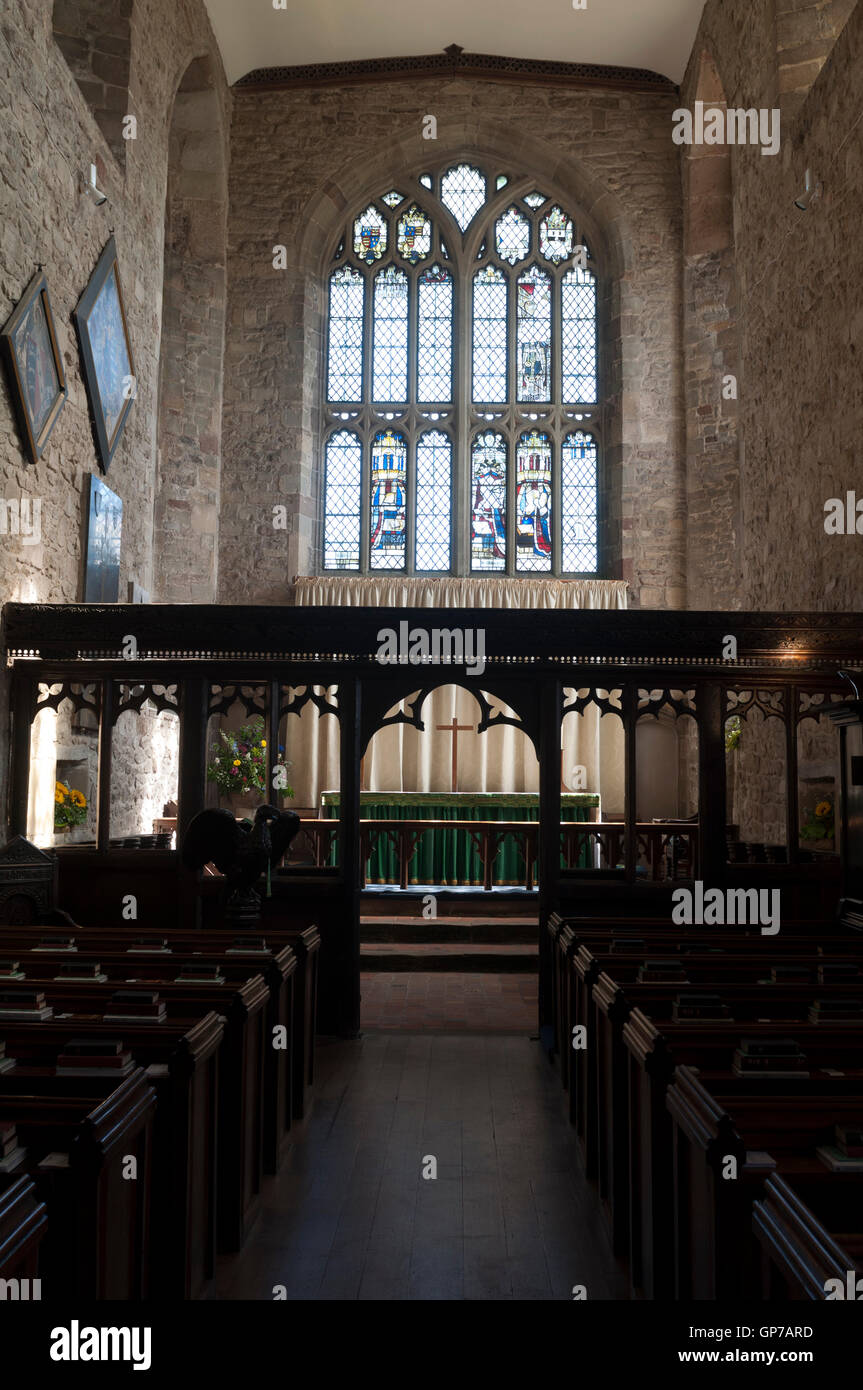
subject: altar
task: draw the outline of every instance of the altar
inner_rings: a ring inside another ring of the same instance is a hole
[[[539,797],[532,792],[394,792],[366,791],[360,792],[360,820],[427,821],[537,821]],[[484,874],[481,852],[472,834],[459,825],[450,829],[436,825],[418,836],[408,880],[411,885],[483,886]],[[372,884],[399,884],[399,865],[396,847],[388,834],[372,836],[365,880]],[[495,886],[520,885],[524,880],[524,862],[516,836],[505,835],[495,857],[492,880]],[[561,820],[588,821],[599,819],[600,796],[596,792],[561,793]],[[341,794],[331,789],[321,793],[321,817],[338,819]],[[590,848],[586,841],[579,860],[579,867],[591,867]]]

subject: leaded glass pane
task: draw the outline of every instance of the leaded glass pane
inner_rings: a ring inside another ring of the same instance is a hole
[[[562,399],[565,404],[594,403],[597,399],[596,310],[596,281],[591,271],[576,268],[568,272],[562,279]]]
[[[330,437],[326,445],[325,458],[323,568],[327,570],[337,569],[358,570],[360,566],[362,446],[358,437],[349,431],[340,431]]]
[[[425,213],[414,204],[399,220],[397,232],[397,245],[400,254],[414,265],[430,252],[432,223]]]
[[[554,206],[546,216],[541,220],[539,228],[539,241],[542,256],[557,265],[567,259],[572,252],[574,243],[573,222],[559,206]]]
[[[431,175],[427,174],[424,174],[419,177],[419,181],[424,188],[431,190],[433,186]]]
[[[451,274],[438,264],[421,274],[418,281],[418,345],[417,368],[417,399],[419,403],[448,402],[452,399],[453,325],[453,282]]]
[[[534,430],[520,436],[517,447],[516,464],[516,570],[522,572],[551,573],[551,526],[552,504],[551,475],[551,438],[545,433]]]
[[[393,190],[383,195],[382,200],[386,205],[392,208],[398,205],[403,199],[403,195],[395,190]]]
[[[330,279],[328,362],[328,397],[330,401],[358,402],[362,400],[363,360],[363,325],[365,282],[360,272],[346,266],[333,272]]]
[[[547,200],[547,196],[538,192],[534,192],[525,196],[523,200],[528,206],[535,210],[539,207]]]
[[[440,430],[425,432],[418,440],[416,460],[416,495],[417,503],[415,568],[419,571],[438,571],[449,570],[451,561],[452,447],[449,437]]]
[[[593,437],[577,431],[566,436],[562,448],[562,571],[567,572],[595,573],[597,569],[598,550],[597,537],[597,447]]]
[[[502,435],[493,431],[486,431],[475,438],[471,453],[471,570],[483,572],[504,572],[506,564],[506,444]]]
[[[373,363],[373,401],[378,402],[401,402],[407,400],[408,280],[405,272],[393,266],[389,266],[375,276],[374,286]]]
[[[441,187],[441,202],[450,211],[463,233],[486,200],[486,178],[479,170],[463,164],[447,171],[442,178]]]
[[[507,281],[504,273],[489,265],[474,275],[473,318],[473,401],[487,403],[504,402],[507,398]]]
[[[519,277],[517,288],[518,303],[517,312],[517,355],[518,371],[517,398],[519,402],[550,402],[551,326],[551,290],[550,277],[537,266],[532,266]]]
[[[496,179],[496,190],[499,191],[508,184],[508,176],[502,175],[498,175]]]
[[[369,206],[354,223],[354,251],[357,256],[370,264],[380,259],[387,247],[387,224],[385,218],[373,205]]]
[[[403,436],[390,430],[377,433],[372,444],[371,469],[370,547],[370,567],[374,570],[400,570],[405,568],[406,540],[406,444]]]
[[[527,218],[515,207],[511,207],[497,222],[495,230],[497,254],[502,259],[513,265],[527,257],[530,245],[530,225]]]

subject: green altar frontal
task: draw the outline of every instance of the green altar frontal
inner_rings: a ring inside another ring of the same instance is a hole
[[[534,821],[538,819],[539,799],[536,793],[361,792],[360,796],[361,818],[377,820],[467,820]],[[482,858],[472,837],[465,830],[436,827],[420,836],[410,867],[409,883],[455,886],[483,886]],[[397,851],[388,835],[378,835],[367,863],[367,882],[383,884],[400,883]],[[523,857],[514,836],[508,835],[501,843],[493,867],[493,884],[503,886],[523,883]],[[600,804],[599,793],[561,793],[561,820],[585,822],[594,819]],[[340,792],[324,791],[321,795],[321,815],[326,818],[339,818]],[[579,867],[589,868],[591,863],[590,842],[586,841],[576,862]],[[329,863],[336,864],[335,845]]]

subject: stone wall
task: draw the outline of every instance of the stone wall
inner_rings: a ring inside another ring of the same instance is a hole
[[[533,171],[543,191],[554,192],[580,214],[609,271],[602,349],[608,408],[605,424],[608,507],[616,573],[631,582],[633,605],[674,607],[685,604],[683,429],[681,390],[681,207],[678,152],[670,139],[673,96],[461,79],[235,93],[229,204],[229,293],[224,410],[220,598],[226,601],[285,602],[294,574],[315,572],[320,476],[319,411],[326,272],[347,215],[383,191],[450,157],[480,159],[512,174]],[[291,523],[287,531],[273,530],[272,507],[284,503]],[[437,140],[422,140],[422,121],[427,113],[437,116]],[[288,270],[273,269],[273,247],[286,246]]]

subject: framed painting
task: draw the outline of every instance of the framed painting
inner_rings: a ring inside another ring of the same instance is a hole
[[[81,348],[84,377],[90,405],[99,460],[103,472],[107,472],[121,437],[136,394],[135,373],[118,265],[115,239],[111,237],[103,251],[89,283],[73,313]]]
[[[63,362],[58,346],[46,280],[40,268],[31,280],[18,304],[0,332],[0,340],[14,406],[23,442],[30,461],[36,463],[40,458],[66,401],[67,391]]]
[[[89,479],[84,596],[84,603],[114,603],[119,602],[122,517],[123,501],[97,477],[90,475]]]

